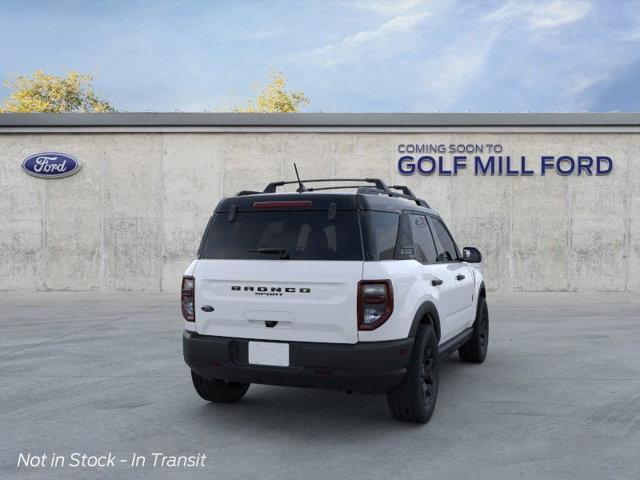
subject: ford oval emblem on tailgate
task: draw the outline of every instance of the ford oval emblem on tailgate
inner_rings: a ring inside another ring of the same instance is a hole
[[[45,152],[32,155],[26,158],[22,163],[23,170],[30,175],[45,178],[60,178],[69,176],[77,172],[81,167],[80,162],[73,156],[61,153],[51,152]]]

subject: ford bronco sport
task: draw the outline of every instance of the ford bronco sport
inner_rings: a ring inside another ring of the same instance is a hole
[[[190,368],[194,388],[205,401],[232,403],[241,400],[251,383],[335,389],[387,395],[389,409],[397,420],[426,423],[433,413],[438,392],[439,360],[457,349],[462,362],[482,363],[486,357],[489,329],[485,287],[480,267],[481,255],[476,248],[464,248],[461,253],[441,217],[405,186],[388,186],[379,179],[336,179],[270,183],[263,192],[246,191],[220,201],[206,228],[196,259],[188,268],[182,281],[181,306],[185,322],[183,341],[184,359]],[[312,188],[305,183],[354,181],[360,184]],[[275,193],[279,186],[298,183],[297,192]]]

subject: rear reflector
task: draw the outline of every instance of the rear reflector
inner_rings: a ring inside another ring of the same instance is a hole
[[[285,209],[292,208],[311,208],[313,204],[311,201],[265,201],[261,202],[253,202],[253,208],[258,209],[276,209],[281,208]]]

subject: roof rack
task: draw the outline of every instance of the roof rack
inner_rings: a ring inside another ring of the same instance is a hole
[[[294,184],[301,185],[295,190],[299,193],[326,190],[356,188],[359,194],[371,194],[386,195],[393,197],[404,198],[416,202],[417,205],[430,208],[427,202],[416,197],[408,187],[399,185],[389,186],[381,179],[373,178],[339,178],[337,179],[315,179],[288,181],[272,182],[267,185],[262,193],[276,193],[278,187]],[[319,183],[322,182],[364,182],[372,185],[349,185],[325,187],[314,187],[308,188],[303,185],[307,183]],[[391,190],[400,190],[402,194]],[[240,194],[250,194],[247,192],[240,192]]]
[[[337,179],[315,179],[303,180],[287,181],[273,182],[268,184],[262,193],[275,193],[277,188],[278,187],[291,184],[309,183],[328,182],[360,181],[375,184],[376,188],[385,191],[389,189],[382,180],[373,178],[339,178]],[[309,189],[299,187],[297,190],[300,193],[304,191],[309,191]]]

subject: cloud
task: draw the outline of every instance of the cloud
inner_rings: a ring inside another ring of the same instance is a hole
[[[422,89],[432,109],[448,110],[463,96],[476,85],[484,70],[498,38],[500,33],[496,30],[482,29],[478,31],[468,31],[458,35],[448,43],[446,47],[426,60],[422,76],[423,82]]]
[[[398,15],[383,23],[375,29],[361,31],[346,37],[336,43],[329,44],[305,54],[301,58],[326,66],[330,66],[355,61],[361,61],[363,57],[371,55],[378,57],[396,54],[408,50],[414,45],[415,39],[414,32],[424,21],[430,15],[426,12],[419,12],[414,14]]]
[[[587,16],[591,10],[592,4],[586,1],[574,1],[570,2],[557,0],[543,5],[535,10],[530,20],[530,25],[534,28],[550,28],[573,23]]]
[[[532,2],[516,1],[510,0],[484,17],[485,21],[490,22],[516,20],[534,29],[546,29],[574,23],[586,17],[592,11],[592,5],[590,1],[584,0],[576,0],[572,1],[560,0],[556,0],[544,2]]]
[[[621,40],[631,42],[640,41],[640,0],[629,2],[626,12],[626,17],[632,25],[627,29],[620,32]]]
[[[376,27],[357,32],[307,53],[303,58],[320,66],[333,68],[343,65],[359,65],[365,62],[392,62],[396,65],[403,54],[414,58],[415,71],[410,73],[405,86],[415,99],[409,101],[419,109],[454,109],[474,91],[487,89],[486,80],[501,81],[494,77],[494,70],[506,69],[504,74],[517,76],[527,70],[531,78],[539,78],[546,62],[543,44],[560,41],[564,31],[555,30],[561,37],[549,38],[538,36],[536,32],[573,24],[587,17],[593,11],[590,1],[538,1],[508,0],[490,12],[464,2],[428,3],[428,9],[420,0],[408,0],[401,2],[368,2],[357,6],[382,15],[394,15]],[[559,66],[567,83],[557,88],[572,97],[578,96],[596,82],[606,80],[606,73],[600,72],[586,80],[579,67],[566,58],[565,65]],[[522,53],[523,57],[510,60],[517,68],[512,71],[507,67],[489,65],[497,61],[492,56],[502,56],[512,51],[525,51],[533,47],[533,52]],[[446,18],[456,18],[454,35],[447,27]],[[496,92],[496,108],[500,107],[502,92]],[[528,80],[514,79],[523,87]],[[572,44],[567,49],[575,55]],[[517,44],[510,45],[517,37]]]
[[[594,92],[600,92],[604,85],[614,82],[627,71],[625,67],[639,58],[637,44],[640,37],[633,34],[638,31],[638,12],[634,13],[640,3],[612,2],[618,9],[612,10],[612,3],[579,1],[556,1],[538,3],[509,1],[485,16],[484,22],[498,27],[504,32],[500,42],[509,55],[500,55],[507,60],[503,66],[493,64],[499,74],[493,74],[494,81],[502,82],[501,77],[511,80],[513,91],[525,92],[525,98],[514,97],[513,101],[527,106],[536,103],[546,110],[562,109],[570,111],[589,110],[596,105]],[[592,20],[597,16],[599,21],[598,28],[587,30],[576,25],[583,20]],[[509,41],[509,48],[503,45]],[[571,25],[571,28],[558,28]]]
[[[640,58],[638,47],[638,11],[633,16],[631,5],[626,3],[618,13],[625,21],[618,24],[611,23],[611,4],[580,1],[562,2],[555,1],[539,2],[506,1],[491,11],[483,14],[459,26],[456,35],[450,36],[435,49],[428,48],[424,55],[423,84],[420,89],[413,89],[418,110],[468,110],[491,111],[498,109],[505,111],[549,111],[559,109],[573,111],[588,110],[595,107],[596,93],[601,91],[603,86],[613,82],[627,71],[626,66]],[[597,15],[601,28],[590,30],[578,27],[578,21],[592,21]]]
[[[427,5],[427,0],[365,0],[351,3],[352,6],[378,14],[386,16],[394,16],[409,11],[414,11],[419,8]]]
[[[62,64],[90,72],[100,66],[97,87],[124,110],[197,110],[223,104],[231,92],[238,100],[251,94],[249,86],[272,66],[280,67],[291,81],[291,89],[302,89],[313,99],[313,110],[368,111],[465,111],[540,111],[600,109],[638,110],[637,80],[640,76],[640,1],[615,1],[492,0],[487,2],[398,0],[388,1],[335,1],[330,9],[281,1],[271,4],[205,3],[195,10],[168,1],[155,11],[152,4],[139,4],[132,20],[123,19],[114,5],[97,23],[85,22],[88,12],[62,12],[47,3],[40,8],[58,15],[56,26],[70,33],[48,46],[29,41],[21,11],[0,35],[7,47],[1,56],[11,71],[30,71],[34,65],[53,69]],[[48,14],[28,19],[38,31],[53,28]],[[70,48],[89,35],[93,40],[82,50]]]
[[[508,0],[489,4],[460,1],[443,4],[428,3],[426,8],[419,2],[379,3],[357,7],[370,13],[364,24],[370,25],[307,53],[308,68],[340,84],[330,90],[330,96],[350,99],[351,104],[369,105],[371,110],[454,111],[523,111],[588,110],[595,107],[597,96],[603,87],[628,74],[626,66],[640,58],[638,43],[640,2],[613,4],[602,1]],[[597,22],[598,28],[585,28]]]

